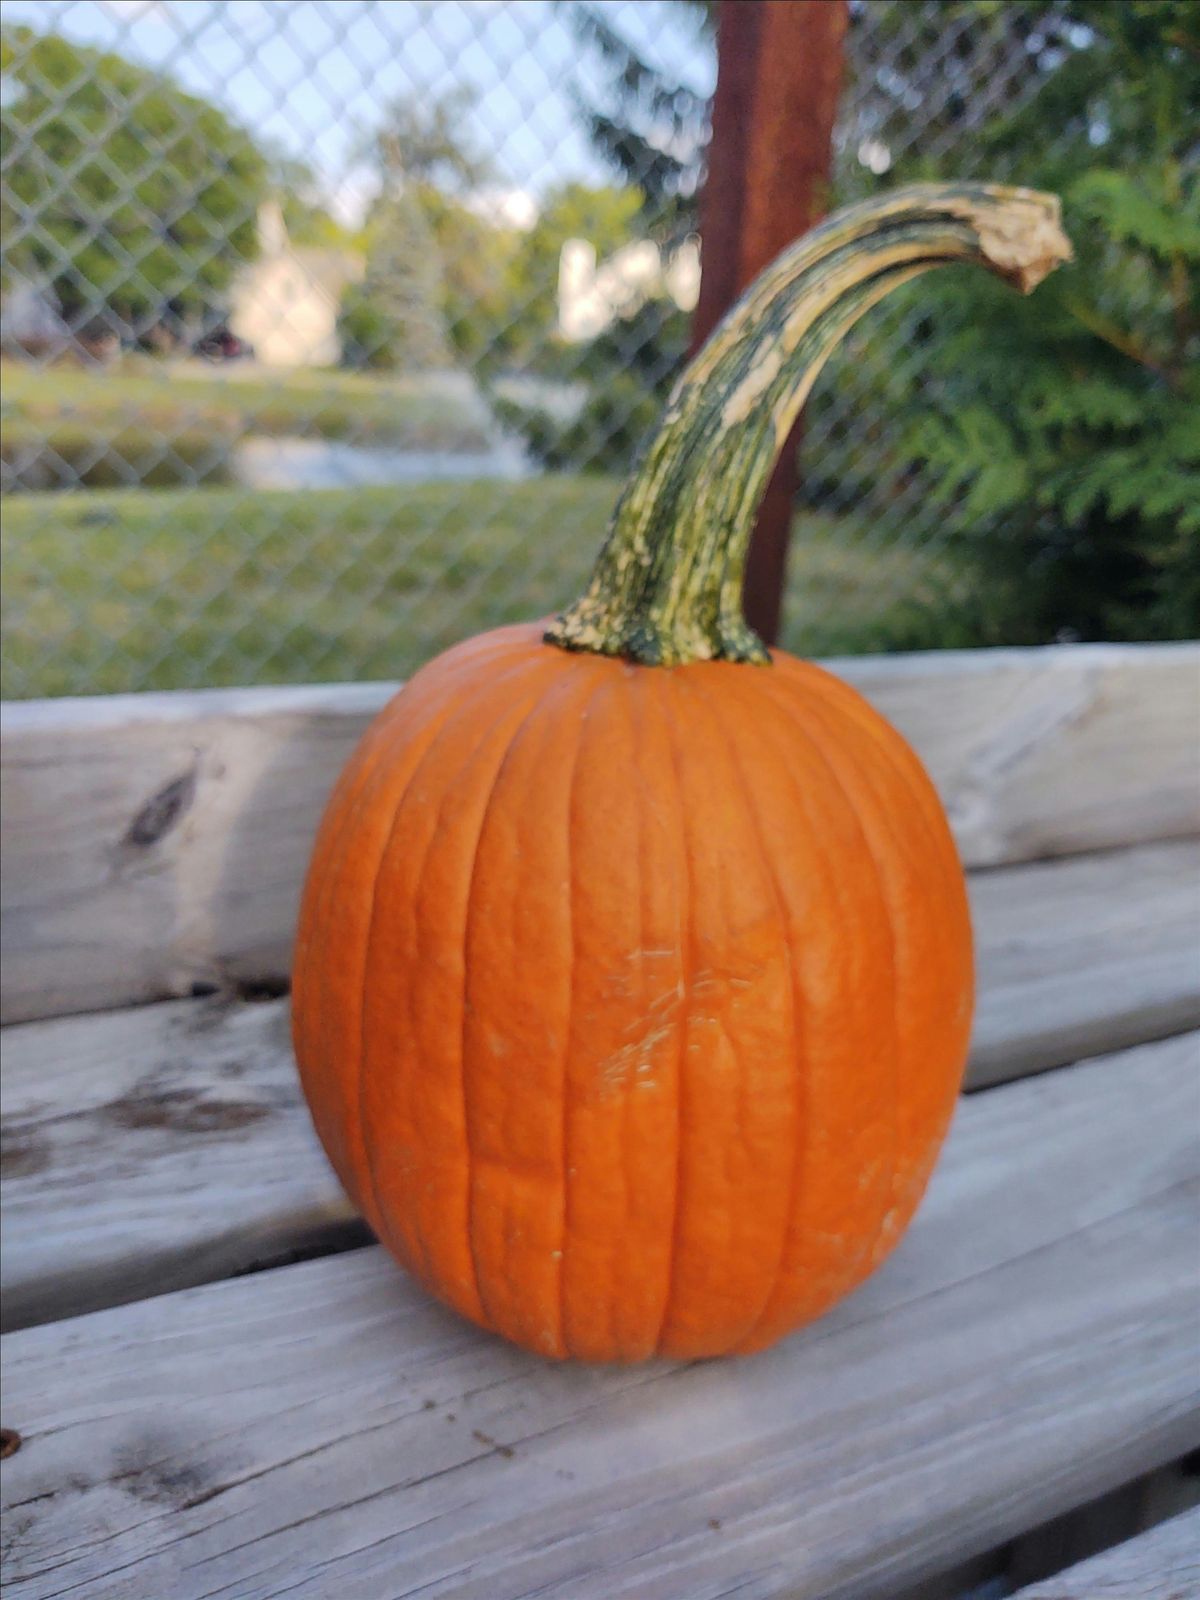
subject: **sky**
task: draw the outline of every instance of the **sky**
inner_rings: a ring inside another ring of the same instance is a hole
[[[370,180],[355,154],[389,98],[412,91],[439,93],[467,83],[477,96],[469,125],[478,145],[492,157],[499,191],[515,191],[516,204],[570,179],[604,184],[612,175],[592,150],[572,102],[572,82],[595,82],[594,70],[553,0],[4,0],[4,18],[116,51],[139,63],[165,69],[186,88],[216,102],[259,137],[311,162],[333,209],[346,221],[357,222],[370,194]],[[666,0],[602,0],[607,14],[655,63],[700,92],[711,93],[716,67],[710,48],[699,41],[689,11]]]

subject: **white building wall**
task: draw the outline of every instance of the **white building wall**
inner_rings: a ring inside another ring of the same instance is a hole
[[[559,333],[571,343],[592,339],[619,317],[630,315],[649,299],[670,296],[682,310],[693,310],[698,297],[700,272],[699,249],[691,238],[664,263],[658,248],[651,240],[634,241],[598,264],[594,247],[584,239],[566,240],[560,253],[558,295]]]

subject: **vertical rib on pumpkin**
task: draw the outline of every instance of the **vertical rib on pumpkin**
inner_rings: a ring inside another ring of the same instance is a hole
[[[1055,197],[1020,188],[978,185],[918,185],[840,212],[780,256],[738,301],[679,379],[660,422],[619,500],[588,589],[545,633],[549,643],[663,666],[717,658],[765,663],[770,657],[741,614],[742,579],[754,512],[776,458],[824,363],[855,320],[899,285],[939,265],[974,261],[1027,292],[1070,254]]]

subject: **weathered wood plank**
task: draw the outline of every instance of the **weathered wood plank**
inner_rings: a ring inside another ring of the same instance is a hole
[[[1200,832],[1200,643],[1160,646],[1092,645],[865,658],[831,663],[912,741],[940,791],[968,867],[1054,856]]]
[[[190,994],[195,987],[278,979],[288,972],[292,927],[312,833],[333,781],[353,742],[388,692],[373,686],[224,691],[19,703],[3,707],[3,784],[4,853],[0,910],[0,1018],[7,1022]]]
[[[891,1262],[856,1296],[819,1324],[755,1359],[619,1370],[548,1365],[476,1332],[432,1305],[375,1248],[259,1274],[9,1335],[2,1342],[6,1420],[26,1442],[3,1466],[8,1594],[19,1600],[69,1593],[126,1600],[294,1597],[579,1597],[839,1597],[889,1594],[1183,1453],[1200,1440],[1200,1281],[1194,1247],[1200,1180],[1194,1040],[1171,1039],[1083,1067],[1039,1076],[965,1100],[922,1216]]]
[[[1200,1025],[1200,840],[1189,840],[971,874],[970,885],[977,946],[978,996],[969,1081],[973,1088]]]
[[[204,1282],[302,1254],[325,1253],[369,1240],[324,1159],[302,1100],[290,1046],[286,1001],[247,1003],[215,999],[179,1001],[86,1017],[66,1018],[5,1030],[0,1195],[0,1324],[5,1330]]]
[[[319,1151],[300,1097],[287,1031],[286,1002],[238,1003],[214,997],[23,1025],[4,1035],[2,1326],[12,1329],[206,1281],[293,1253],[324,1252],[364,1238]],[[977,1087],[1200,1024],[1200,841],[1181,841],[972,875],[980,973],[978,1022],[968,1082]]]
[[[1019,1590],[1013,1600],[1195,1600],[1200,1594],[1200,1508],[1196,1508],[1052,1577]]]
[[[327,688],[284,688],[18,703],[3,707],[4,868],[0,915],[0,1016],[12,1022],[187,994],[198,984],[277,981],[287,973],[299,886],[316,822],[337,771],[363,728],[395,686],[378,684]],[[842,660],[830,664],[889,716],[918,749],[940,789],[968,865],[992,865],[1200,832],[1200,645],[1061,647]]]

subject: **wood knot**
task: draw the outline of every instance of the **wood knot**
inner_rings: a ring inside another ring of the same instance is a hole
[[[123,846],[134,849],[147,849],[160,841],[178,822],[192,804],[196,787],[196,770],[194,767],[167,783],[143,805],[134,817],[122,840]]]

